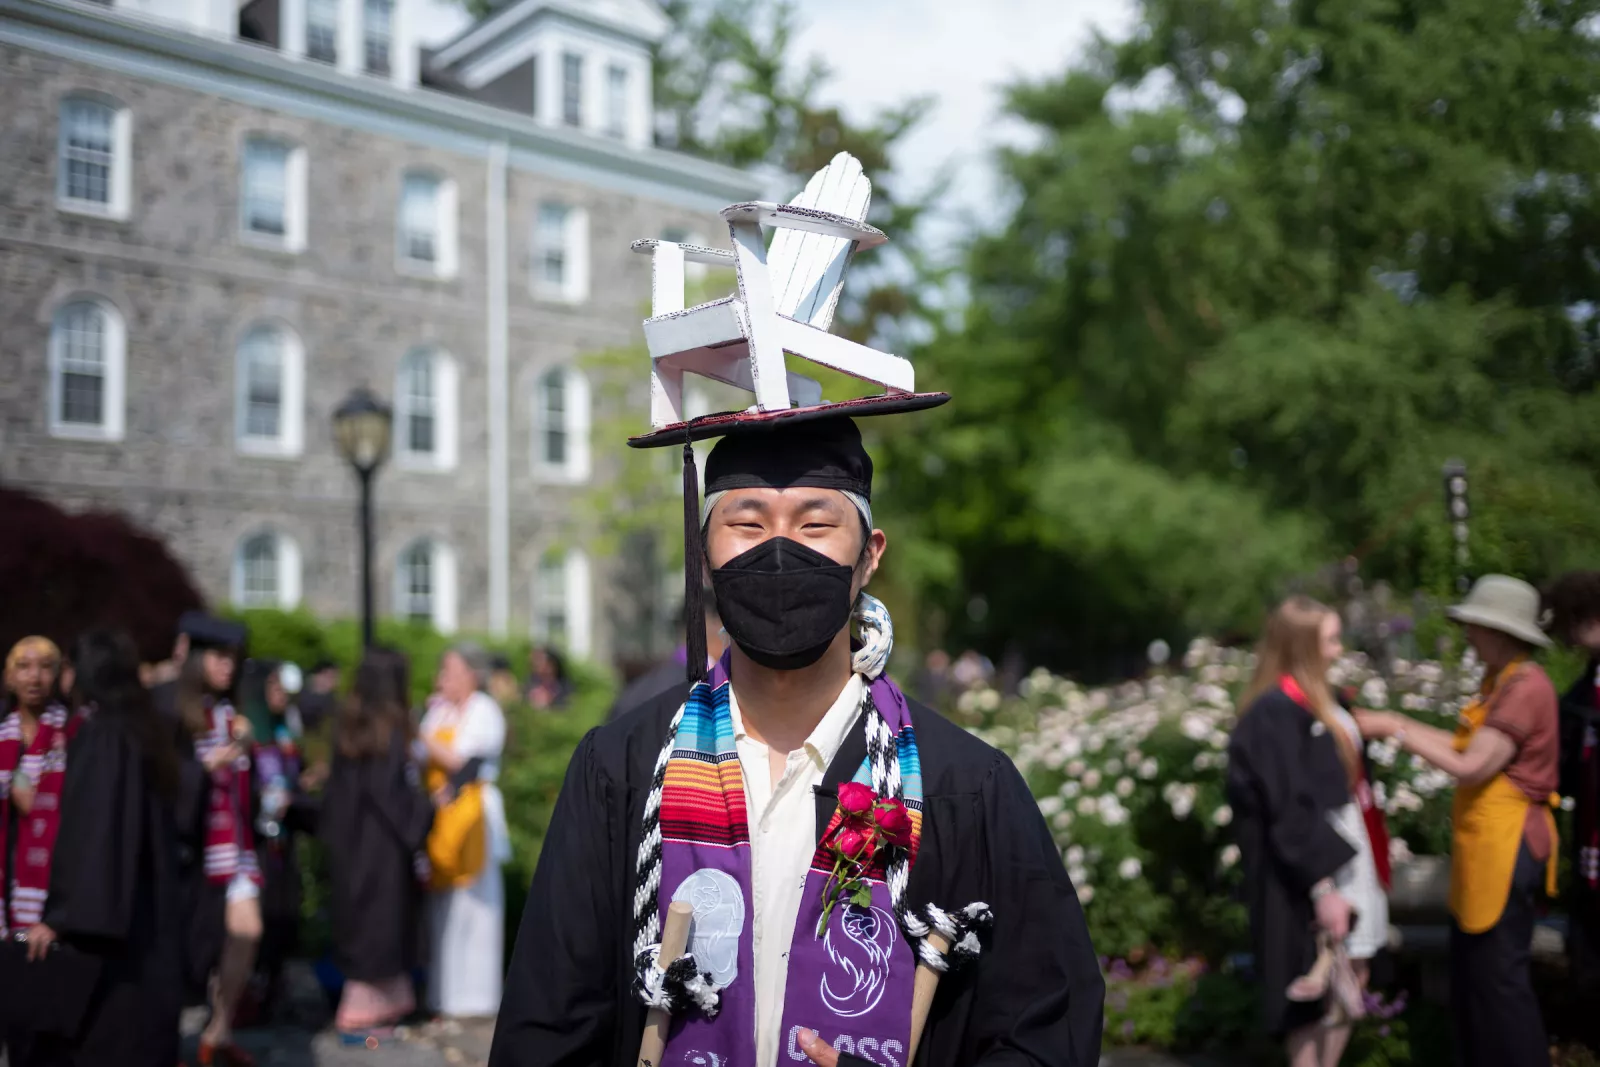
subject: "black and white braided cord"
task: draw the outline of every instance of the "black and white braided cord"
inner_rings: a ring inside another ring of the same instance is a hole
[[[675,747],[676,739],[686,704],[679,708],[671,720],[653,770],[651,787],[646,799],[643,820],[643,831],[636,859],[637,876],[633,917],[634,953],[636,957],[648,951],[659,942],[661,934],[658,895],[661,883],[662,841],[660,818],[665,773]]]
[[[720,991],[714,983],[711,974],[700,969],[692,954],[686,954],[670,964],[664,971],[657,967],[660,945],[652,945],[635,957],[635,993],[647,1008],[660,1008],[672,1016],[692,1007],[698,1008],[707,1018],[714,1018],[720,1009]]]

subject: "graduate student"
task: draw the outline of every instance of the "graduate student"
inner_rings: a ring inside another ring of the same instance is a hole
[[[177,1062],[181,979],[180,914],[176,892],[177,841],[171,806],[178,782],[178,765],[170,734],[139,680],[137,648],[125,634],[97,629],[76,642],[74,704],[83,711],[69,750],[70,768],[59,808],[63,831],[56,845],[43,919],[24,932],[30,961],[42,961],[57,942],[98,962],[92,993],[86,993],[87,1015],[73,1039],[61,1039],[51,1063],[79,1067],[168,1067]]]
[[[707,459],[705,509],[686,499],[688,672],[692,678],[586,736],[572,760],[522,915],[491,1055],[490,1067],[635,1064],[648,1001],[675,1008],[663,1063],[759,1067],[794,1064],[904,1066],[910,1063],[912,992],[919,961],[942,975],[915,1062],[936,1067],[1098,1064],[1104,987],[1076,894],[1029,789],[1007,757],[905,696],[883,671],[893,644],[889,613],[864,591],[889,543],[871,519],[872,464],[850,414],[882,414],[942,403],[944,394],[893,394],[840,406],[721,416],[678,426],[650,443],[683,444],[691,438],[724,435]],[[691,978],[648,982],[666,908],[676,899],[694,905]],[[731,647],[706,677],[699,570],[706,563]],[[955,947],[942,954],[929,935],[938,931]]]
[[[335,719],[333,762],[323,802],[319,831],[326,850],[330,881],[329,908],[337,962],[345,979],[335,1023],[343,1034],[363,1039],[399,1021],[416,1009],[412,973],[421,959],[425,927],[424,893],[415,862],[433,822],[434,808],[422,790],[420,770],[412,756],[413,728],[408,708],[409,664],[402,654],[385,648],[368,651],[357,670],[354,690]]]

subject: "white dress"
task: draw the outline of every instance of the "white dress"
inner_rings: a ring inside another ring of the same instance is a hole
[[[504,892],[500,865],[510,858],[510,843],[501,795],[495,783],[506,734],[505,714],[493,699],[480,690],[460,707],[440,701],[431,706],[420,727],[425,737],[442,727],[454,725],[453,749],[459,759],[482,758],[480,777],[487,835],[487,862],[477,879],[467,886],[430,894],[429,905],[431,944],[427,1005],[434,1011],[447,1016],[490,1016],[499,1010],[503,969]]]
[[[1345,944],[1350,959],[1371,959],[1388,941],[1388,909],[1386,896],[1378,877],[1367,828],[1358,803],[1353,800],[1340,808],[1329,812],[1328,816],[1335,828],[1356,851],[1356,855],[1334,875],[1335,886],[1356,911],[1355,921]],[[1362,743],[1357,725],[1351,715],[1341,707],[1334,710],[1341,724],[1360,750]]]

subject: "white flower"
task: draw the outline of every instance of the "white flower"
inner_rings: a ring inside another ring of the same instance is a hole
[[[1180,721],[1180,728],[1183,734],[1191,740],[1198,741],[1206,739],[1211,731],[1211,724],[1204,716],[1192,711],[1184,714]]]
[[[1238,861],[1240,857],[1240,852],[1239,847],[1235,844],[1229,844],[1223,848],[1219,856],[1219,861],[1222,867],[1226,869],[1233,867]]]
[[[1129,818],[1129,811],[1123,807],[1114,795],[1106,794],[1098,799],[1098,811],[1103,822],[1109,826],[1119,826],[1127,822]]]
[[[1568,796],[1563,796],[1560,801],[1561,810],[1565,812],[1572,812],[1575,808],[1575,798]]]
[[[1094,896],[1094,886],[1085,884],[1077,887],[1077,894],[1081,904],[1086,905],[1090,903]]]
[[[1222,750],[1227,748],[1229,740],[1228,734],[1220,730],[1213,730],[1210,734],[1208,739],[1213,749]]]
[[[1147,758],[1139,765],[1138,772],[1140,778],[1146,780],[1151,780],[1157,777],[1159,773],[1159,764],[1157,760],[1153,758]]]
[[[1046,817],[1054,816],[1065,808],[1065,802],[1063,798],[1057,795],[1042,797],[1037,801],[1040,813]]]
[[[1070,828],[1074,819],[1073,813],[1069,810],[1062,810],[1053,816],[1052,821],[1052,825],[1059,830],[1065,830]]]
[[[1083,847],[1075,844],[1069,847],[1064,854],[1064,859],[1069,866],[1076,867],[1081,867],[1084,860],[1085,855]]]
[[[1078,813],[1084,815],[1093,815],[1097,813],[1098,807],[1098,799],[1092,796],[1085,796],[1078,800],[1077,809]]]
[[[1116,776],[1121,774],[1124,768],[1122,761],[1114,758],[1106,763],[1105,768],[1105,774],[1112,776]]]
[[[1105,746],[1105,738],[1099,734],[1095,734],[1090,736],[1086,743],[1086,748],[1089,753],[1099,753]]]
[[[1061,796],[1070,799],[1076,797],[1081,790],[1081,785],[1077,781],[1069,780],[1062,784],[1059,791]]]
[[[1074,759],[1082,754],[1082,743],[1076,735],[1068,734],[1060,743],[1060,750],[1067,759]]]
[[[1407,862],[1413,858],[1413,853],[1404,839],[1396,837],[1390,840],[1389,857],[1391,864],[1397,864]]]
[[[1073,777],[1080,777],[1085,773],[1086,765],[1082,759],[1075,759],[1066,765],[1066,772]]]
[[[1201,752],[1194,757],[1192,765],[1194,770],[1199,771],[1205,771],[1211,769],[1221,757],[1209,752]]]
[[[1091,790],[1098,787],[1102,779],[1101,773],[1095,769],[1089,769],[1083,776],[1082,780],[1084,787]]]
[[[1125,880],[1132,880],[1139,877],[1142,871],[1142,865],[1137,857],[1128,857],[1119,864],[1118,873]]]
[[[1229,825],[1233,818],[1233,813],[1231,808],[1228,804],[1223,804],[1213,813],[1212,820],[1215,825],[1221,827]]]
[[[1116,796],[1123,798],[1131,796],[1135,788],[1135,784],[1131,778],[1124,776],[1117,781],[1115,788]]]
[[[1196,797],[1196,790],[1191,786],[1185,786],[1176,792],[1170,802],[1172,812],[1175,817],[1181,820],[1186,819],[1193,809]]]

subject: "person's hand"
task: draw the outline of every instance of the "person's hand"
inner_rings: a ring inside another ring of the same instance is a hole
[[[813,1064],[823,1067],[838,1067],[839,1055],[837,1050],[825,1042],[811,1030],[801,1029],[798,1035],[798,1045]]]
[[[432,800],[435,807],[440,808],[446,807],[450,803],[453,798],[453,793],[449,786],[442,786],[432,792]]]
[[[25,935],[25,939],[27,946],[26,957],[29,962],[42,961],[56,940],[56,935],[52,928],[42,922],[34,925],[28,929]]]
[[[35,788],[30,780],[20,774],[12,782],[10,793],[11,799],[23,816],[30,813],[36,793]]]
[[[1317,923],[1335,940],[1342,941],[1347,937],[1350,931],[1352,909],[1348,900],[1336,891],[1330,891],[1317,898],[1314,903]]]
[[[314,792],[320,789],[327,781],[329,774],[329,766],[324,762],[319,762],[303,771],[299,779],[300,790],[307,792]]]
[[[243,752],[235,742],[212,749],[202,761],[202,765],[207,772],[212,772],[237,760]]]
[[[1358,710],[1352,714],[1363,738],[1371,740],[1387,739],[1395,734],[1400,728],[1399,718],[1391,712]]]

